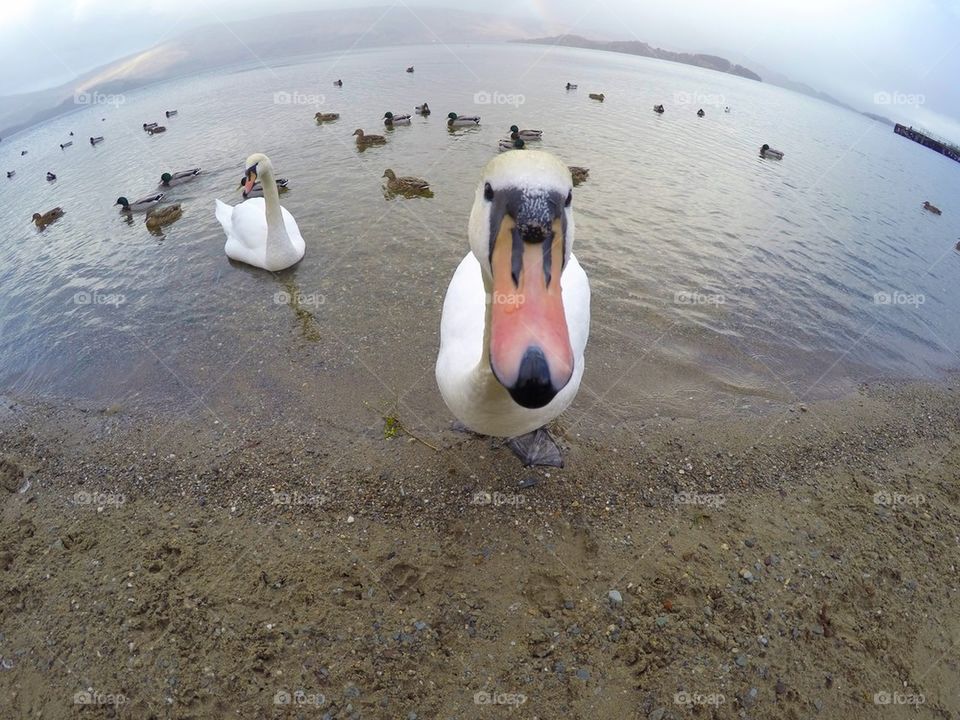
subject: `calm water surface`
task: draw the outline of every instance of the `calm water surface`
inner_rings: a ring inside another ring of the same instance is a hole
[[[594,314],[583,389],[570,415],[619,423],[660,413],[714,414],[836,394],[874,376],[931,377],[957,365],[960,345],[958,216],[949,201],[960,177],[960,165],[894,135],[888,126],[775,87],[680,65],[607,53],[528,46],[406,47],[312,58],[270,68],[255,66],[164,84],[129,94],[121,106],[94,105],[0,143],[0,170],[17,169],[15,179],[0,181],[0,392],[160,408],[224,421],[253,414],[267,422],[326,422],[349,431],[399,402],[411,426],[438,429],[450,421],[432,378],[445,285],[467,248],[466,225],[479,172],[511,124],[544,129],[543,147],[591,173],[575,194],[576,250],[592,281]],[[292,271],[274,275],[229,263],[213,210],[215,197],[235,204],[244,158],[255,151],[266,152],[293,189],[282,198],[307,240],[307,258]],[[162,172],[203,166],[203,177],[168,194],[184,206],[184,217],[157,236],[111,207],[119,194],[132,199],[154,190]],[[380,134],[384,111],[408,112],[427,100],[435,115],[389,132],[389,144],[359,154],[350,135],[356,127]],[[379,179],[386,168],[431,180],[434,199],[385,200]],[[448,111],[482,115],[481,128],[449,133],[443,120]],[[41,233],[29,217],[59,204],[67,215]],[[787,153],[782,163],[760,160],[756,149],[765,142]],[[316,110],[340,112],[340,121],[319,128],[311,118]],[[139,126],[154,119],[168,126],[167,134],[147,137]],[[920,209],[927,198],[945,210],[938,218]],[[586,98],[591,90],[607,93],[603,105]],[[91,134],[107,137],[96,149],[86,141]],[[477,105],[475,93],[488,93],[493,102]],[[650,111],[655,102],[667,106],[663,117]],[[72,129],[75,146],[59,150]]]

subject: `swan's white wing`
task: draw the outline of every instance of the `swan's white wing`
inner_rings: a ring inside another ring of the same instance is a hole
[[[483,284],[481,267],[473,253],[468,253],[459,264],[449,285],[444,301],[441,320],[440,345],[437,364],[438,383],[443,384],[441,377],[450,378],[469,372],[481,360],[486,306],[486,292]]]
[[[227,236],[224,250],[227,256],[235,260],[259,267],[263,267],[266,259],[266,249],[267,227],[264,198],[254,198],[232,207],[218,200],[216,214]]]
[[[297,257],[297,261],[303,257],[305,253],[305,241],[293,216],[285,208],[281,207],[281,211],[286,231]]]
[[[566,316],[570,341],[576,363],[580,364],[581,372],[583,365],[582,358],[588,341],[590,321],[590,307],[591,295],[589,281],[585,272],[575,256],[571,254],[562,276],[564,311]]]

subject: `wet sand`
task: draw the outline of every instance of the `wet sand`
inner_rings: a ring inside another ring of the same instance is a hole
[[[452,432],[420,433],[415,419],[370,408],[363,427],[287,420],[227,427],[194,415],[5,398],[0,405],[0,702],[4,717],[241,718],[487,718],[501,715],[530,718],[951,718],[960,714],[960,601],[957,566],[960,519],[960,395],[955,377],[939,384],[871,384],[843,400],[782,407],[738,419],[613,419],[599,412],[565,415],[554,429],[568,452],[565,470],[524,470],[499,442]]]

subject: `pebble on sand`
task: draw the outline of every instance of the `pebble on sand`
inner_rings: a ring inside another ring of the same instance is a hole
[[[613,589],[608,592],[607,597],[612,607],[621,607],[623,603],[623,599],[621,594],[617,589]]]

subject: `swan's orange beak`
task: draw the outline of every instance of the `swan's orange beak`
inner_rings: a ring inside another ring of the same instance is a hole
[[[560,218],[518,225],[512,215],[504,214],[491,253],[493,292],[490,298],[490,365],[496,377],[519,405],[528,408],[543,408],[567,385],[573,373],[574,361],[563,304],[561,281],[564,257],[564,228]]]
[[[252,189],[257,180],[257,175],[255,167],[248,169],[246,173],[246,182],[243,186],[244,192],[245,194],[249,193]]]

